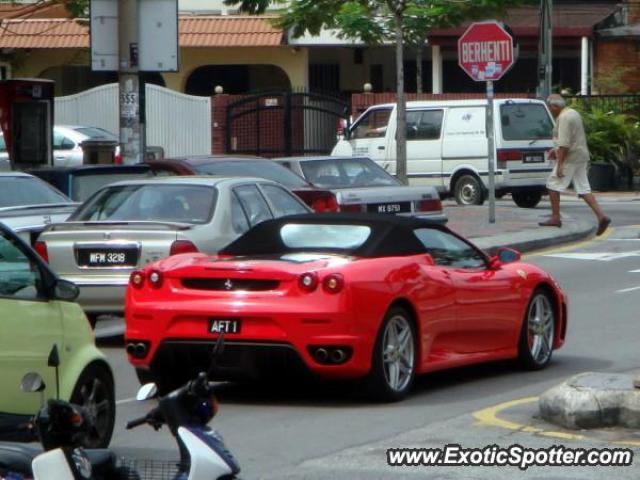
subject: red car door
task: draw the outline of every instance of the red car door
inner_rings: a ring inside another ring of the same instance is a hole
[[[415,232],[430,252],[436,264],[441,266],[450,276],[455,291],[456,303],[456,323],[455,348],[458,353],[477,353],[515,347],[520,321],[520,294],[517,286],[519,282],[503,269],[488,269],[485,255],[470,244],[458,237],[445,231],[436,229],[420,229]]]

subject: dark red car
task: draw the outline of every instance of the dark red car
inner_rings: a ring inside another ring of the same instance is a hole
[[[215,373],[222,380],[255,373],[285,371],[299,364],[323,378],[363,379],[371,395],[384,400],[400,400],[410,389],[416,374],[465,365],[503,359],[518,359],[525,368],[538,369],[549,364],[553,350],[563,346],[567,324],[566,297],[554,279],[539,267],[519,261],[519,253],[505,248],[492,258],[444,226],[426,220],[382,214],[305,214],[261,222],[215,255],[185,254],[167,258],[132,274],[126,296],[126,349],[142,381],[151,379],[166,389],[177,385],[208,364],[209,351],[219,335],[225,333],[225,353]]]
[[[287,187],[317,212],[338,212],[338,204],[334,195],[331,191],[317,188],[304,179],[283,166],[265,158],[244,156],[208,155],[210,156],[196,156],[148,161],[147,163],[156,175],[209,175],[232,176],[247,176],[264,178],[275,181]]]

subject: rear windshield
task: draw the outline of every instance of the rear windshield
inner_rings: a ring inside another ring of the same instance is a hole
[[[73,176],[73,181],[72,198],[77,201],[84,201],[101,188],[112,183],[124,180],[134,180],[148,178],[154,175],[149,172],[140,173],[128,172],[120,173],[109,173]]]
[[[283,244],[290,249],[325,249],[350,250],[355,249],[363,245],[369,237],[372,229],[368,226],[356,225],[336,225],[314,224],[285,224],[280,230],[280,234]]]
[[[24,177],[8,176],[6,177],[0,177],[0,208],[5,207],[23,206],[47,204],[52,204],[71,203],[70,199],[57,190],[41,180],[33,177]]]
[[[374,186],[393,186],[401,183],[374,162],[367,158],[362,158],[346,159],[336,158],[334,159],[306,160],[301,161],[300,164],[306,179],[316,186],[327,188],[340,188]]]
[[[257,161],[245,160],[215,161],[207,164],[193,165],[194,170],[199,174],[225,176],[245,176],[263,178],[275,181],[290,188],[303,188],[308,186],[304,179],[289,170],[289,169],[270,160],[255,160]]]
[[[502,105],[500,110],[501,114],[502,135],[504,140],[527,140],[552,139],[553,124],[547,109],[542,104],[532,104],[512,103]]]
[[[70,219],[74,221],[162,221],[200,224],[208,222],[212,215],[216,199],[216,190],[212,187],[196,185],[180,185],[152,184],[130,185],[108,187],[99,192],[75,213]]]

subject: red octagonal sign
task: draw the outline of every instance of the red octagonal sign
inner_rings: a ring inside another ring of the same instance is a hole
[[[494,81],[499,79],[510,69],[514,62],[513,38],[497,21],[472,23],[458,41],[458,58],[460,67],[475,81]]]

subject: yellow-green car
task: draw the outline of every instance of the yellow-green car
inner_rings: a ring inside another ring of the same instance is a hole
[[[83,311],[74,301],[78,294],[78,288],[72,283],[58,278],[31,248],[0,222],[0,440],[21,437],[18,426],[29,420],[40,408],[42,399],[38,394],[21,392],[20,386],[22,377],[28,372],[38,372],[46,383],[45,398],[56,398],[55,370],[46,364],[53,345],[57,345],[60,361],[59,374],[60,398],[84,406],[90,417],[92,427],[85,441],[85,447],[102,448],[108,445],[113,431],[115,415],[114,383],[112,371],[105,357],[96,347],[91,327]]]

